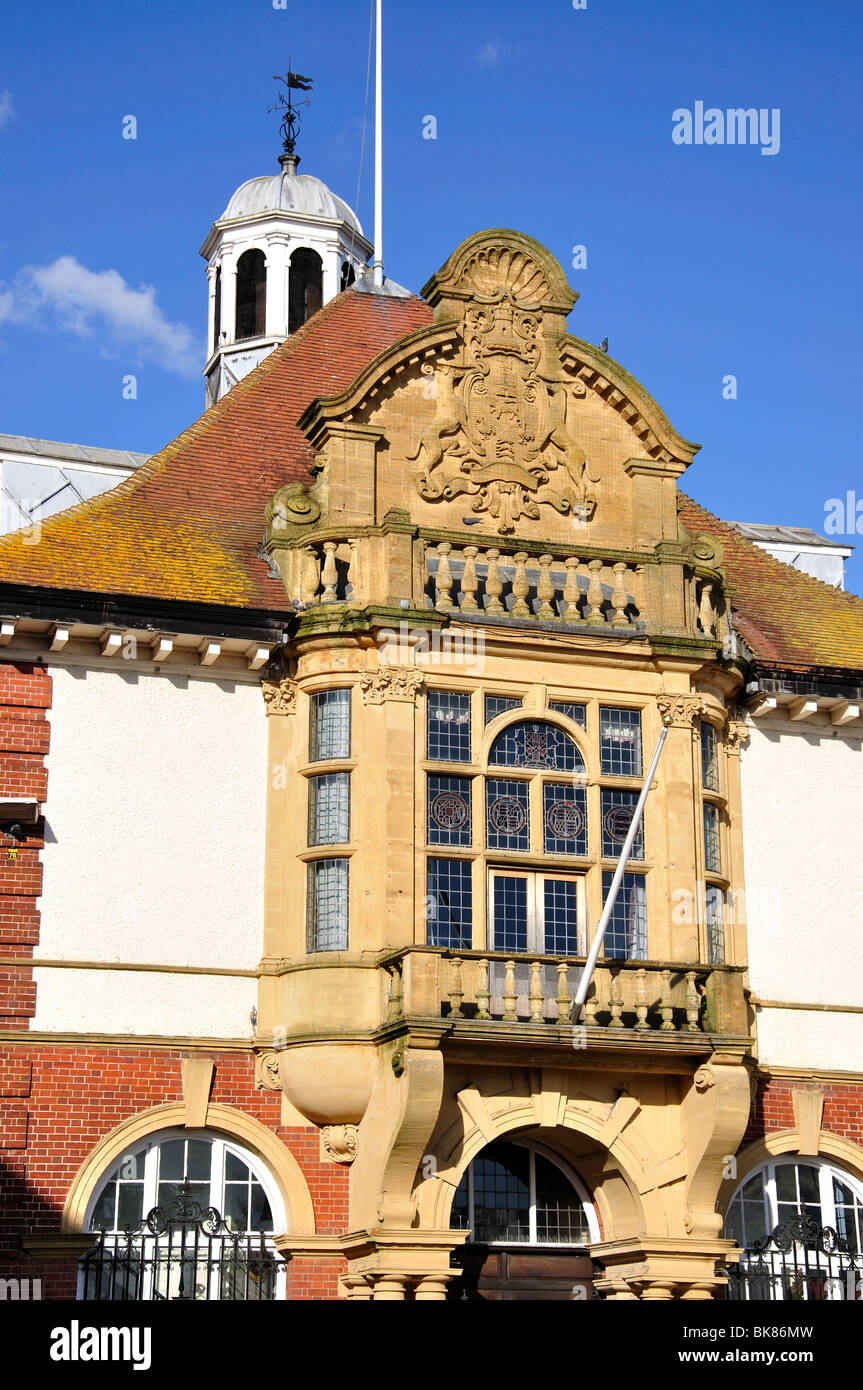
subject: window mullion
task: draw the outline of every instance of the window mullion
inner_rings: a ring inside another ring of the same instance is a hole
[[[536,1183],[536,1154],[532,1147],[529,1151],[529,1242],[532,1246],[537,1244]]]

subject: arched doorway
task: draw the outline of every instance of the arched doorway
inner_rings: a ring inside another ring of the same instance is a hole
[[[599,1225],[589,1194],[575,1172],[561,1159],[533,1141],[496,1141],[481,1152],[465,1172],[454,1197],[450,1220],[452,1228],[470,1230],[468,1242],[453,1256],[462,1273],[451,1285],[447,1296],[454,1300],[512,1301],[567,1301],[593,1299],[593,1266],[588,1250],[589,1242],[600,1240]]]

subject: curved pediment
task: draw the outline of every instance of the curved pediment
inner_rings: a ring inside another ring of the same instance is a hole
[[[698,446],[679,436],[648,392],[606,353],[566,333],[566,317],[576,297],[553,255],[534,241],[516,232],[493,230],[474,235],[459,246],[424,289],[435,321],[385,350],[338,396],[313,402],[298,422],[320,454],[324,472],[318,492],[327,495],[328,441],[335,435],[351,435],[354,445],[341,447],[343,480],[361,431],[386,443],[389,469],[399,477],[400,499],[387,498],[427,525],[445,525],[449,505],[485,515],[502,536],[533,523],[555,525],[553,515],[591,524],[598,507],[613,501],[619,530],[626,461],[644,459],[675,478],[690,464]],[[376,479],[376,503],[382,503],[384,480]]]

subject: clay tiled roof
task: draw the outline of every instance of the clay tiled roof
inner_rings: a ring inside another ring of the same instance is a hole
[[[27,545],[24,533],[0,538],[0,583],[284,611],[285,589],[257,553],[263,533],[265,505],[284,482],[307,479],[314,452],[295,422],[314,398],[340,393],[383,349],[432,321],[431,309],[416,297],[398,298],[349,290],[332,300],[213,408],[116,488],[43,522],[40,543]],[[682,521],[690,532],[712,534],[724,545],[723,569],[733,590],[733,606],[740,633],[762,663],[792,669],[814,667],[863,669],[863,601],[777,561],[682,493]]]
[[[0,582],[256,608],[285,609],[287,594],[256,552],[264,533],[266,503],[284,482],[307,479],[314,452],[295,422],[313,398],[341,392],[381,350],[431,321],[431,310],[417,297],[398,298],[349,290],[332,300],[216,405],[116,488],[44,521],[37,545],[20,533],[0,538]]]
[[[863,671],[863,601],[855,595],[841,591],[772,557],[686,496],[680,493],[682,523],[693,535],[704,532],[719,540],[724,548],[723,571],[732,590],[732,606],[738,630],[756,657],[764,664],[794,671],[815,667]]]

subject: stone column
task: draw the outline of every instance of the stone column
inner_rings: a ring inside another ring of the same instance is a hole
[[[446,1301],[446,1288],[451,1279],[446,1276],[435,1275],[422,1278],[416,1285],[415,1296],[416,1301]]]
[[[405,1290],[406,1276],[394,1274],[384,1274],[375,1278],[373,1296],[374,1300],[389,1301],[404,1301],[406,1296]]]
[[[221,318],[222,336],[220,340],[228,344],[233,343],[236,338],[236,251],[232,248],[222,252],[221,305]]]
[[[266,288],[266,305],[265,332],[267,336],[287,337],[287,299],[288,247],[290,239],[287,235],[270,234],[267,239],[266,271],[267,275]]]

